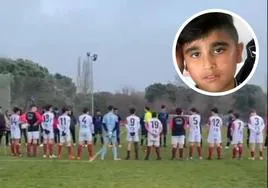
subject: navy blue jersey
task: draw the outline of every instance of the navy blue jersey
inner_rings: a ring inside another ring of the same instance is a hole
[[[117,114],[118,119],[117,126],[117,131],[120,131],[120,127],[121,117]]]
[[[145,127],[144,116],[141,116],[140,118],[141,132],[142,134],[146,134],[147,133],[147,129]]]
[[[171,128],[172,136],[180,136],[185,135],[185,127],[186,121],[183,116],[175,116],[177,117],[173,117],[173,119],[171,121]]]
[[[99,129],[102,128],[102,124],[103,118],[101,115],[97,115],[93,117],[93,121],[94,127],[95,129]]]
[[[166,126],[167,125],[168,117],[169,119],[169,114],[166,112],[159,112],[158,117],[158,118],[161,122],[163,126]]]

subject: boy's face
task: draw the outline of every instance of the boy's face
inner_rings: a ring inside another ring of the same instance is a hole
[[[233,40],[229,34],[223,31],[219,30],[215,30],[210,33],[206,37],[187,43],[182,46],[182,51],[183,55],[186,65],[187,70],[188,70],[191,77],[200,89],[211,92],[220,92],[227,91],[235,87],[234,76],[235,76],[237,64],[241,62],[242,56],[243,44],[238,44]]]

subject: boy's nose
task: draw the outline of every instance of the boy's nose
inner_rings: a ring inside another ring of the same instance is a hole
[[[203,67],[206,69],[211,69],[215,67],[216,63],[215,64],[215,59],[210,55],[207,55],[203,56]]]

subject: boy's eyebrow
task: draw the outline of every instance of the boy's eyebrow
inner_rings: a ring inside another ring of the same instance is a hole
[[[201,49],[197,46],[191,46],[193,47],[185,48],[187,49],[183,52],[186,54],[187,54],[193,51],[197,51]]]
[[[227,46],[231,45],[227,42],[221,41],[215,41],[217,42],[213,42],[211,45],[211,47],[214,47],[212,48],[219,46]]]

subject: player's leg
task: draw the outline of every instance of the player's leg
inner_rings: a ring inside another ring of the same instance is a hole
[[[128,144],[127,145],[127,154],[125,160],[129,160],[130,158],[131,147],[132,141],[129,139],[127,139]]]
[[[198,155],[200,160],[202,160],[202,151],[201,140],[200,138],[199,142],[196,142],[197,150]]]
[[[47,157],[47,153],[48,139],[48,135],[46,134],[42,137],[44,137],[43,142],[43,158],[46,158]]]
[[[79,139],[78,137],[79,141],[77,149],[77,160],[80,160],[81,158],[82,153],[83,149],[83,145],[85,141],[84,136],[84,134],[80,133],[79,134]]]
[[[264,150],[263,143],[263,134],[261,133],[262,134],[258,134],[257,137],[257,143],[259,147],[259,159],[262,160],[263,160],[263,148]]]
[[[16,139],[14,139],[15,145],[15,150],[16,156],[20,157],[21,156],[20,147],[20,143],[19,143],[21,136],[20,138],[20,133],[18,134]]]
[[[178,137],[176,136],[172,136],[171,139],[172,150],[171,153],[171,160],[174,160],[176,157],[177,150],[178,144]]]
[[[164,144],[164,148],[166,148],[167,144],[166,142],[167,142],[166,138],[167,132],[167,127],[164,132],[163,137],[164,141],[163,139]]]
[[[115,136],[116,137],[112,137],[112,146],[113,156],[114,160],[120,160],[119,156],[118,158],[118,153],[117,144],[118,146],[117,141],[117,137]]]
[[[249,144],[250,136],[250,129],[247,129],[247,147],[250,148],[250,142]]]
[[[249,134],[249,138],[250,152],[250,158],[248,159],[255,160],[255,153],[257,141],[257,135],[255,134]]]
[[[231,133],[230,126],[228,126],[227,131],[227,141],[225,149],[228,149],[230,147],[231,141]]]
[[[104,139],[104,143],[102,147],[101,158],[101,160],[104,160],[104,156],[105,157],[107,153],[107,149],[108,145],[110,142],[108,136],[105,136]]]
[[[68,149],[69,159],[71,160],[75,159],[74,155],[73,154],[73,147],[71,139],[71,135],[70,134],[66,134],[65,138],[67,147]]]
[[[40,138],[40,134],[39,131],[34,131],[33,134],[33,156],[36,157],[37,155],[37,151],[38,139]]]
[[[93,142],[92,134],[91,133],[87,133],[86,138],[86,142],[87,140],[88,148],[87,146],[88,150],[89,160],[92,161],[93,159],[93,151],[94,153],[93,148],[93,144],[92,140]]]
[[[5,137],[6,139],[6,146],[7,148],[10,144],[10,140],[11,132],[10,131],[6,131]]]
[[[94,145],[96,145],[97,139],[97,137],[99,133],[98,129],[95,125],[94,128],[94,133],[93,137],[94,141]]]
[[[234,143],[233,144],[232,157],[234,160],[235,158],[236,160],[237,154],[239,151],[238,144]]]
[[[52,158],[56,158],[56,156],[54,154],[54,132],[50,132],[49,136],[48,145],[49,154],[50,156],[48,157]]]
[[[222,143],[221,138],[219,138],[216,140],[217,154],[217,159],[219,160],[223,157],[221,156],[222,150]]]
[[[189,159],[192,160],[193,158],[194,146],[194,142],[189,142]]]
[[[14,133],[15,132],[11,131],[11,143],[10,147],[11,151],[11,155],[14,156],[15,154],[15,149],[13,141],[14,135],[13,137]],[[0,134],[1,134],[1,133],[0,132]]]
[[[178,139],[179,155],[179,160],[182,160],[183,158],[183,153],[185,142],[185,136],[179,136]]]
[[[160,147],[160,137],[157,139],[156,140],[154,144],[157,157],[157,160],[161,160]]]
[[[117,141],[118,147],[122,148],[120,147],[122,147],[121,143],[120,132],[120,127],[118,127],[117,132]]]
[[[238,159],[242,159],[243,149],[243,138],[239,144],[238,142]]]
[[[40,144],[39,142],[41,148],[42,146],[43,148],[44,135],[44,131],[42,127],[41,126],[40,133],[40,137],[39,136],[37,140],[39,141],[40,138]]]
[[[27,156],[30,157],[31,156],[32,144],[33,136],[32,132],[27,132],[27,138],[28,136],[27,145]]]
[[[153,146],[153,141],[150,139],[149,138],[147,135],[147,144],[146,155],[145,160],[149,160],[150,155],[152,146]]]
[[[61,159],[62,157],[62,148],[64,143],[65,145],[65,140],[64,136],[60,135],[60,142],[58,144],[58,159]]]
[[[208,160],[212,160],[213,155],[214,151],[214,140],[213,140],[209,138],[208,137],[208,142],[209,148],[208,148],[209,150],[208,155],[209,153],[208,157]]]
[[[143,131],[141,134],[141,144],[140,142],[141,146],[143,146],[145,137],[145,133]]]
[[[134,144],[135,158],[137,161],[139,158],[139,136],[137,135],[135,135],[134,140]]]

